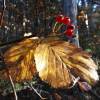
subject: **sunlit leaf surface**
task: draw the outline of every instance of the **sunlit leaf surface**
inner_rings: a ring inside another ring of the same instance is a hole
[[[50,85],[55,88],[69,88],[74,83],[75,79],[75,78],[80,77],[81,80],[85,80],[86,81],[90,84],[92,85],[96,83],[97,80],[99,80],[97,72],[97,67],[89,54],[76,46],[68,42],[62,41],[62,40],[46,38],[47,39],[34,39],[30,38],[32,39],[26,39],[16,44],[9,49],[8,49],[4,55],[6,66],[8,66],[7,69],[5,69],[0,72],[1,78],[6,79],[8,79],[8,72],[12,77],[13,81],[17,82],[28,81],[26,80],[31,80],[33,76],[34,76],[36,72],[39,73],[39,77],[40,77],[42,81],[44,81]]]

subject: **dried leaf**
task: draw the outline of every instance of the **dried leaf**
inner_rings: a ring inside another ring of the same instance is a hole
[[[4,58],[6,59],[4,59],[7,64],[13,64],[14,62],[14,65],[16,61],[17,63],[20,58],[21,57],[27,54],[28,51],[34,47],[34,45],[35,45],[37,44],[34,44],[38,42],[34,40],[34,41],[31,39],[26,39],[24,40],[23,41],[16,44],[13,45],[15,46],[12,46],[9,50],[8,49],[4,55]]]
[[[68,54],[69,53],[65,53],[67,54],[65,58],[65,56],[62,56],[62,60],[67,64],[68,68],[70,68],[71,71],[72,69],[75,76],[76,74],[78,78],[79,75],[82,79],[84,79],[91,84],[97,83],[95,82],[99,80],[99,77],[96,70],[97,70],[97,67],[94,62],[87,53],[83,51],[78,48],[71,50],[70,48],[70,53]],[[67,45],[66,46],[67,48]],[[72,52],[74,53],[71,53]]]
[[[51,85],[52,87],[57,88],[61,88],[65,87],[66,88],[70,87],[73,82],[74,82],[73,78],[80,77],[80,79],[84,79],[86,81],[90,84],[95,84],[95,82],[99,80],[99,77],[96,70],[97,70],[97,67],[89,54],[76,46],[68,42],[62,41],[55,38],[53,39],[48,38],[46,39],[37,39],[31,40],[33,39],[27,39],[23,41],[18,43],[7,51],[4,55],[6,65],[8,66],[8,69],[4,70],[0,72],[1,78],[8,79],[7,72],[9,72],[12,77],[13,81],[18,82],[24,81],[27,80],[31,80],[35,72],[39,72],[39,75],[41,79]]]
[[[36,72],[34,60],[34,51],[36,47],[38,42],[36,41],[38,40],[34,40],[34,41],[30,39],[27,39],[23,41],[16,44],[16,45],[12,47],[6,52],[4,56],[5,58],[6,65],[9,66],[8,69],[1,72],[3,78],[8,79],[7,70],[11,76],[13,80],[14,81],[19,82],[27,80],[31,80],[35,72]]]
[[[61,59],[59,54],[53,50],[53,46],[49,47],[51,46],[47,44],[41,44],[36,48],[35,52],[35,56],[36,68],[39,73],[40,78],[44,81],[45,81],[51,85],[51,86],[55,88],[68,87],[70,86],[72,79],[71,81],[71,77],[68,69],[65,64]]]
[[[55,41],[48,42],[41,44],[36,48],[35,55],[35,59],[37,71],[39,72],[39,75],[43,81],[47,81],[50,85],[56,88],[61,87],[68,87],[72,81],[71,77],[70,76],[78,77],[78,76],[82,79],[83,79],[88,82],[88,83],[93,85],[97,81],[99,80],[99,77],[96,70],[97,70],[97,67],[93,61],[90,57],[92,57],[86,52],[85,52],[81,49],[72,44],[68,43],[69,42],[59,41],[55,40]],[[72,69],[73,71],[73,72],[71,71]]]

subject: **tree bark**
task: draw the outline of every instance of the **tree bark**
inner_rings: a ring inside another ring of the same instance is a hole
[[[79,45],[78,33],[77,28],[77,19],[76,21],[77,15],[77,0],[63,0],[63,11],[64,15],[69,16],[71,18],[72,22],[76,27],[75,29],[75,33],[76,37],[74,39],[73,37],[73,41],[72,39],[73,43],[77,45],[78,47]]]

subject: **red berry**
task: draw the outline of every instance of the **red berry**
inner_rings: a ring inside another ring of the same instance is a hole
[[[74,33],[74,30],[72,29],[67,29],[65,33],[67,36],[72,37]]]
[[[71,23],[71,19],[68,17],[64,17],[62,22],[67,25],[69,25]]]
[[[67,26],[67,29],[73,29],[74,31],[75,27],[73,24],[71,24]]]
[[[58,15],[60,16],[57,16],[55,20],[56,20],[56,22],[62,23],[63,21],[64,16],[62,15]]]
[[[71,23],[71,19],[68,17],[62,15],[58,15],[60,16],[57,16],[55,20],[56,20],[56,22],[65,24],[69,25]]]

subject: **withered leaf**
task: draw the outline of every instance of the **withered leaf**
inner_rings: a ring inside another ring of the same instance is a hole
[[[72,80],[71,79],[70,73],[64,62],[62,61],[59,54],[53,50],[53,46],[51,46],[47,44],[41,44],[36,48],[35,52],[34,57],[35,55],[36,68],[39,73],[40,78],[44,81],[45,81],[51,85],[52,87],[56,88],[65,87],[69,87],[71,83]]]
[[[8,76],[6,72],[7,70],[11,76],[13,80],[13,81],[18,82],[24,81],[27,80],[31,80],[35,72],[36,72],[34,60],[34,51],[36,47],[38,42],[36,41],[38,40],[34,40],[34,41],[31,39],[27,39],[23,41],[18,43],[14,46],[9,49],[4,55],[6,66],[8,66],[8,69],[1,72],[0,72],[2,77],[5,79],[8,79]]]
[[[0,71],[1,78],[8,79],[7,71],[8,72],[9,72],[12,77],[13,81],[18,82],[26,81],[27,80],[31,80],[36,71],[37,73],[38,71],[40,79],[51,85],[52,87],[57,88],[67,88],[71,86],[74,82],[73,77],[80,77],[80,79],[84,79],[86,81],[90,84],[95,84],[95,82],[99,80],[99,77],[96,70],[97,70],[97,67],[93,60],[91,59],[91,55],[76,46],[72,44],[71,43],[56,39],[57,38],[53,39],[48,38],[46,39],[29,39],[23,40],[23,41],[16,44],[8,50],[7,51],[4,55],[4,60],[7,66],[8,66],[6,70]]]
[[[72,77],[70,76],[79,77],[82,79],[83,79],[88,82],[88,83],[93,85],[95,82],[99,80],[99,79],[96,69],[97,71],[97,67],[89,54],[76,46],[68,42],[55,40],[56,41],[50,42],[50,41],[39,45],[36,49],[35,52],[35,56],[36,68],[39,73],[39,77],[40,76],[42,80],[47,82],[52,86],[56,88],[63,87],[69,87],[72,82]],[[73,70],[73,72],[70,71]]]

